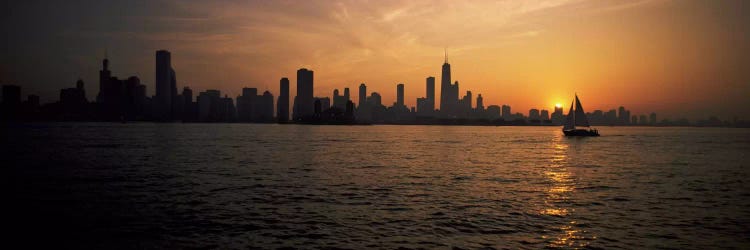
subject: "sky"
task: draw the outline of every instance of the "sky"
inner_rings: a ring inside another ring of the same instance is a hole
[[[188,85],[195,92],[216,88],[235,98],[245,86],[278,94],[280,77],[290,78],[292,96],[296,91],[296,70],[303,67],[315,71],[315,96],[331,96],[334,89],[350,88],[354,97],[361,82],[383,96],[383,103],[389,105],[395,101],[397,83],[405,83],[406,106],[415,106],[416,98],[425,96],[425,77],[437,77],[436,94],[439,98],[440,69],[447,51],[453,79],[459,81],[461,97],[468,90],[483,96],[485,105],[511,105],[514,112],[528,113],[530,108],[551,109],[558,102],[567,108],[576,92],[587,111],[613,109],[623,105],[637,115],[655,112],[662,118],[705,118],[714,114],[723,119],[750,119],[750,14],[750,5],[746,1],[592,0],[488,1],[201,1],[179,0],[73,1],[8,1],[0,7],[3,49],[0,53],[0,84],[22,85],[22,95],[39,94],[43,103],[57,101],[60,89],[74,86],[78,78],[85,80],[88,99],[93,101],[98,91],[98,71],[106,52],[113,75],[123,78],[135,75],[147,86],[149,96],[154,94],[155,51],[163,48],[172,52],[172,65],[176,72],[178,89]]]

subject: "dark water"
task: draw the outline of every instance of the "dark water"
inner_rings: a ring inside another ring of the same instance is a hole
[[[3,179],[10,192],[5,200],[7,236],[31,246],[46,245],[104,248],[229,248],[251,246],[266,248],[493,248],[664,248],[689,249],[750,247],[750,129],[669,128],[599,128],[604,136],[597,138],[564,138],[557,127],[345,126],[315,126],[227,124],[62,124],[2,125]]]

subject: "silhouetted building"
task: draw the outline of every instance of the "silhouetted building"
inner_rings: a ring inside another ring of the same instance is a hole
[[[277,122],[285,122],[289,120],[289,82],[288,78],[281,78],[280,83],[280,91],[277,103]]]
[[[156,119],[164,121],[172,119],[173,94],[176,93],[176,86],[175,73],[171,66],[171,53],[166,50],[156,51],[155,76],[155,90],[156,90],[154,110],[154,115]]]
[[[454,109],[454,116],[458,118],[466,118],[471,111],[472,109],[472,99],[473,101],[472,93],[471,91],[467,91],[465,96],[464,96],[459,100],[457,105]]]
[[[550,120],[549,113],[549,111],[547,110],[541,110],[540,113],[540,120],[545,121],[546,121]]]
[[[238,121],[243,122],[250,122],[254,121],[255,116],[254,107],[256,102],[257,92],[257,88],[242,88],[242,95],[237,97],[237,105],[236,105]]]
[[[395,104],[393,105],[396,107],[405,107],[404,96],[404,85],[403,83],[399,83],[398,85],[397,83],[397,99]]]
[[[511,107],[508,105],[502,105],[502,119],[506,121],[510,121],[512,118]]]
[[[426,78],[426,90],[425,111],[426,111],[430,113],[434,112],[435,108],[435,77],[430,76]]]
[[[193,90],[188,87],[184,87],[181,95],[184,103],[183,105],[182,120],[185,121],[193,121],[197,120],[197,105],[193,100]]]
[[[261,122],[272,122],[274,117],[274,98],[272,94],[268,91],[264,91],[263,95],[257,98],[257,105],[258,109],[257,112],[256,121]]]
[[[346,88],[344,88],[344,98],[347,102],[348,104],[348,101],[351,101],[350,91],[348,87]]]
[[[314,114],[314,96],[313,91],[314,85],[313,81],[314,77],[313,75],[313,71],[302,68],[297,71],[297,95],[295,99],[295,108],[294,119],[297,120],[303,119]]]
[[[427,108],[428,104],[426,103],[428,102],[427,98],[417,98],[416,103],[417,104],[416,108],[416,112],[420,113],[419,114],[419,116],[426,116],[430,113],[430,109]]]
[[[451,84],[451,69],[447,59],[447,54],[446,52],[445,61],[442,66],[441,81],[441,93],[440,108],[441,114],[445,117],[455,117],[457,116],[459,89],[458,83],[456,80],[455,84]]]
[[[81,106],[87,104],[88,102],[85,95],[84,85],[83,81],[79,79],[76,84],[75,88],[60,89],[60,102],[63,106],[67,106],[72,108],[81,109]]]
[[[102,62],[102,69],[99,73],[99,92],[96,99],[97,103],[109,103],[110,101],[108,100],[111,87],[110,86],[111,71],[108,69],[109,63],[108,58],[105,57]]]
[[[145,115],[148,109],[145,95],[146,87],[140,83],[140,79],[136,76],[132,76],[125,80],[121,80],[116,77],[112,76],[109,66],[109,61],[106,57],[102,63],[102,70],[100,70],[100,90],[97,96],[97,118],[101,120],[113,121],[128,120],[140,120],[145,119]],[[75,95],[73,90],[65,90],[66,100],[68,94]],[[80,82],[81,87],[84,82]],[[82,87],[80,91],[84,91]]]
[[[652,126],[656,125],[657,121],[657,118],[656,113],[654,113],[652,112],[649,117],[649,125],[653,125]]]
[[[349,100],[348,97],[349,99],[348,95],[340,95],[340,93],[338,89],[334,89],[333,94],[333,107],[341,110],[345,110],[346,106],[346,104]]]
[[[216,122],[221,121],[222,117],[221,110],[223,106],[219,90],[207,90],[202,92],[197,96],[198,116],[198,120],[202,122]]]
[[[329,109],[332,107],[331,104],[331,99],[328,97],[315,97],[314,100],[319,103],[320,103],[320,110],[321,112]],[[342,108],[341,110],[343,110]],[[319,111],[318,113],[320,113]]]
[[[623,106],[620,106],[618,109],[618,119],[617,124],[620,125],[628,125],[629,123],[630,115],[630,111],[626,110]]]
[[[359,93],[358,105],[361,109],[362,105],[364,105],[366,104],[367,92],[367,88],[365,84],[366,83],[361,83],[359,87]]]
[[[538,109],[531,109],[530,108],[528,117],[529,121],[536,121],[536,122],[540,121],[540,113]]]
[[[486,118],[492,120],[496,120],[501,118],[501,107],[497,105],[492,105],[488,106],[485,112],[486,114]]]
[[[368,105],[375,107],[378,107],[383,106],[382,103],[382,99],[380,94],[376,92],[372,92],[370,96],[369,98],[368,96]]]
[[[484,109],[483,98],[481,94],[478,94],[477,98],[476,109],[478,111],[484,111]]]
[[[562,125],[565,118],[564,113],[562,106],[556,106],[554,111],[551,116],[551,118],[552,124],[557,125]]]

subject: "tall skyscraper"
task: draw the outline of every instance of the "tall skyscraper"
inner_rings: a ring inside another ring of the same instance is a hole
[[[314,101],[313,89],[314,85],[313,80],[313,71],[304,68],[297,70],[297,95],[296,97],[294,119],[297,120],[305,118],[314,115]]]
[[[425,103],[426,101],[425,107],[426,111],[432,112],[435,108],[435,77],[430,76],[426,78],[426,98]]]
[[[281,78],[280,83],[280,92],[277,103],[277,120],[280,122],[284,122],[288,121],[289,117],[289,82],[288,78]]]
[[[359,87],[359,95],[358,106],[361,107],[366,103],[367,93],[367,88],[365,84],[363,83],[361,83]]]
[[[404,85],[403,83],[399,83],[398,85],[397,83],[397,100],[395,106],[400,107],[405,107],[404,100]]]
[[[102,62],[102,70],[100,70],[99,79],[99,86],[100,88],[96,100],[100,103],[104,102],[105,98],[104,93],[107,93],[107,90],[109,85],[109,81],[111,77],[111,72],[108,68],[109,64],[108,57],[107,59],[106,55]]]
[[[441,91],[440,110],[443,115],[449,117],[454,117],[457,115],[458,107],[458,101],[459,96],[458,91],[458,82],[451,84],[451,69],[447,59],[447,52],[446,52],[444,65],[442,65],[441,84]]]
[[[444,64],[442,65],[441,80],[441,92],[440,109],[442,113],[447,114],[451,114],[451,107],[453,103],[453,99],[451,97],[451,74],[450,65],[447,60],[447,52],[446,52]]]
[[[166,120],[171,118],[173,93],[176,93],[176,86],[174,78],[175,74],[171,66],[171,55],[169,51],[164,50],[156,51],[155,85],[156,95],[155,97],[156,105],[154,112],[157,119]]]

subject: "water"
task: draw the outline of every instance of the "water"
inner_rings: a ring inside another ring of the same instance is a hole
[[[498,248],[666,248],[689,249],[750,247],[750,190],[748,163],[750,136],[749,129],[601,127],[602,138],[564,138],[558,127],[371,126],[314,126],[230,124],[59,124],[2,125],[3,180],[10,188],[6,228],[13,228],[10,237],[30,246],[45,245],[104,248],[229,248],[251,246],[266,248]]]

